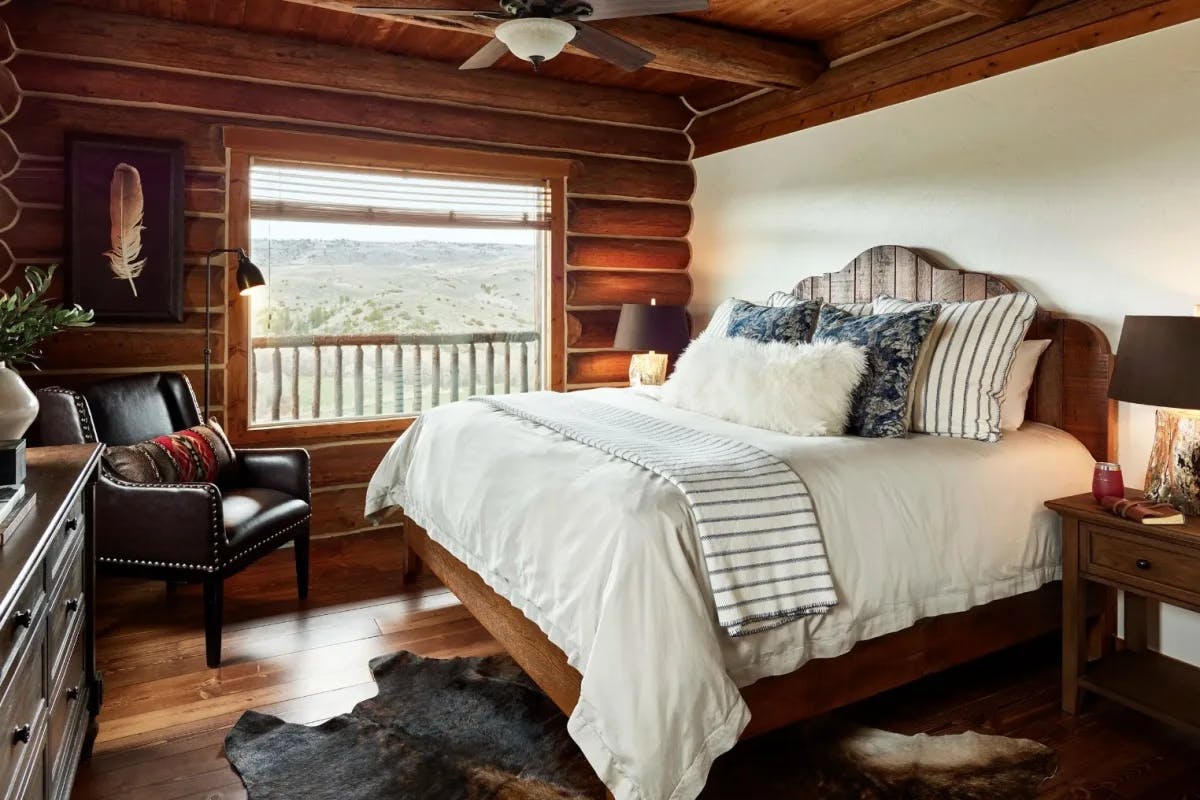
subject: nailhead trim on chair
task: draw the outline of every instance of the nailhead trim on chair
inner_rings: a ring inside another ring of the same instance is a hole
[[[97,560],[102,563],[122,565],[156,567],[197,570],[211,573],[217,570],[216,566],[208,565],[199,565],[184,563],[178,563],[154,561],[110,558],[106,557],[99,557]]]
[[[45,387],[42,391],[70,396],[75,407],[79,418],[81,430],[87,443],[96,443],[96,436],[89,408],[81,393],[76,391],[57,386]]]
[[[307,522],[311,519],[311,513],[303,518],[281,530],[275,534],[253,545],[243,549],[221,564],[222,569],[237,561],[244,555],[262,547],[278,539],[291,530]]]
[[[220,497],[216,486],[212,484],[191,483],[155,484],[148,484],[132,482],[121,479],[105,468],[102,463],[101,468],[102,477],[112,484],[128,488],[143,489],[190,489],[203,488],[209,497],[210,505],[210,516],[213,550],[213,563],[209,565],[178,564],[174,563],[100,557],[99,561],[106,563],[142,566],[158,566],[174,568],[184,568],[215,572],[219,567],[219,552],[222,529],[220,522]]]
[[[186,374],[179,373],[187,389],[190,396],[197,416],[200,420],[202,424],[207,424],[208,420],[203,418],[203,410],[200,404],[194,389],[189,379]]]

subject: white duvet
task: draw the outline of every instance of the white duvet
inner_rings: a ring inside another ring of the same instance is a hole
[[[767,633],[734,639],[718,627],[690,516],[676,487],[640,468],[473,401],[427,411],[393,446],[370,481],[366,512],[374,518],[399,508],[539,626],[583,675],[580,701],[569,721],[570,733],[617,800],[689,800],[700,794],[713,759],[732,747],[750,717],[737,687],[796,669],[810,659],[840,656],[857,642],[906,628],[922,617],[954,612],[1031,590],[1060,576],[1060,544],[1056,517],[1042,506],[1043,499],[1085,491],[1093,461],[1079,441],[1057,429],[1031,423],[996,444],[927,436],[898,440],[793,437],[672,408],[637,390],[601,389],[584,393],[593,401],[610,403],[753,444],[786,460],[807,483],[818,510],[840,602],[827,616],[806,618]]]

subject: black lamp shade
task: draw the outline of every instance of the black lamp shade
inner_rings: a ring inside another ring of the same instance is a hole
[[[266,281],[261,271],[246,255],[243,251],[239,251],[236,279],[238,289],[241,294],[246,294],[255,289],[266,285]]]
[[[1124,321],[1114,370],[1109,389],[1109,398],[1131,403],[1179,409],[1200,409],[1200,317],[1172,316],[1127,316]]]
[[[633,304],[626,304],[622,307],[617,328],[614,347],[619,350],[641,351],[646,350],[671,354],[681,352],[690,341],[690,331],[685,308],[681,306],[668,306]]]

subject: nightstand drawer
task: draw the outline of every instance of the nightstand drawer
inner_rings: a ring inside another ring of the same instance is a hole
[[[1119,531],[1085,524],[1082,529],[1086,536],[1084,569],[1088,573],[1102,578],[1128,580],[1131,586],[1160,591],[1170,596],[1180,598],[1194,604],[1200,604],[1200,553],[1194,549],[1177,546],[1169,542],[1152,540],[1148,536],[1135,536]]]

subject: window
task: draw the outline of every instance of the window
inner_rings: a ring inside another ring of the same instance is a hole
[[[484,178],[255,159],[249,169],[250,256],[266,274],[268,286],[253,298],[250,314],[249,421],[250,426],[404,416],[472,395],[537,390],[547,383],[547,294],[550,193],[547,181]]]

